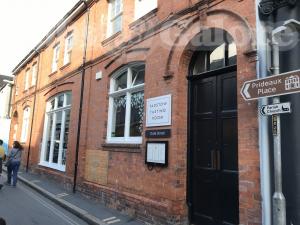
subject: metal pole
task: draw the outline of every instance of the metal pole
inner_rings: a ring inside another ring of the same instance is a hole
[[[272,120],[273,135],[274,151],[274,173],[275,191],[273,195],[273,225],[286,225],[286,203],[285,198],[282,192],[282,173],[281,150],[281,141],[280,114],[276,114],[278,115],[273,115]],[[278,75],[280,71],[279,66],[279,46],[277,42],[274,37],[272,37],[273,67],[273,74]],[[277,104],[281,102],[279,97],[273,97],[273,104]]]

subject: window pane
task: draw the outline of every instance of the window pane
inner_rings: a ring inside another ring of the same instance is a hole
[[[53,159],[53,163],[58,163],[59,148],[60,142],[61,129],[62,119],[62,111],[56,113],[56,120],[54,142]]]
[[[228,47],[228,64],[231,65],[236,65],[237,63],[237,54],[235,42],[234,44],[233,42],[229,44]]]
[[[122,30],[122,16],[120,15],[114,19],[113,22],[113,34],[114,34]]]
[[[51,107],[50,105],[50,110],[53,110],[55,107],[55,99],[53,99],[50,103]]]
[[[70,110],[66,110],[65,113],[66,111],[65,129],[64,134],[63,145],[62,150],[63,148],[62,155],[62,165],[65,165],[66,163],[66,155],[68,140],[69,131],[70,119]]]
[[[225,44],[222,44],[213,51],[210,55],[210,70],[213,70],[225,67]]]
[[[196,75],[204,72],[207,71],[207,52],[203,51],[203,52],[198,53],[197,58],[196,58],[193,70],[193,75]]]
[[[127,88],[127,71],[125,71],[125,72],[121,74],[118,78],[115,79],[115,87],[114,91],[122,90],[123,89]]]
[[[144,91],[140,91],[142,92],[133,93],[131,97],[131,111],[130,130],[130,136],[142,136],[143,127],[144,107]]]
[[[60,95],[58,98],[58,108],[63,107],[64,99],[64,95]]]
[[[121,96],[114,99],[113,114],[112,132],[111,135],[113,137],[124,137],[125,122],[126,104],[126,96]]]
[[[67,107],[69,105],[71,105],[72,97],[71,93],[69,92],[67,93],[66,94],[66,103]]]
[[[51,137],[53,126],[53,114],[50,114],[49,117],[47,128],[46,146],[46,150],[45,161],[49,162],[50,151],[51,145]]]
[[[142,84],[144,83],[145,73],[145,66],[143,65],[139,66],[132,67],[132,74],[133,72],[132,78],[133,86],[137,85]]]

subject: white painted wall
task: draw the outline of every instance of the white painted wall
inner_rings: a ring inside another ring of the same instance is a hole
[[[11,85],[6,85],[0,92],[0,139],[2,139],[4,143],[4,147],[7,152],[8,148],[9,134],[10,129],[10,125],[11,121],[9,117],[10,117],[9,112],[10,103],[10,99]]]
[[[10,102],[9,101],[10,99],[11,85],[6,85],[0,92],[0,118],[7,118],[11,115],[8,115],[9,113]]]

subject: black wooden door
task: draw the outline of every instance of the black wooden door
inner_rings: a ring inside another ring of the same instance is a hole
[[[215,75],[204,78],[200,76],[192,79],[190,89],[190,145],[191,149],[190,164],[190,194],[192,223],[196,225],[231,225],[239,223],[238,174],[238,165],[237,128],[237,104],[236,81],[236,72],[229,72],[218,75]]]

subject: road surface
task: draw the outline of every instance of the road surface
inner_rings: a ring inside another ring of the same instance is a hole
[[[88,225],[86,223],[50,201],[34,191],[19,182],[17,187],[5,186],[0,191],[0,217],[4,217],[8,225]]]

